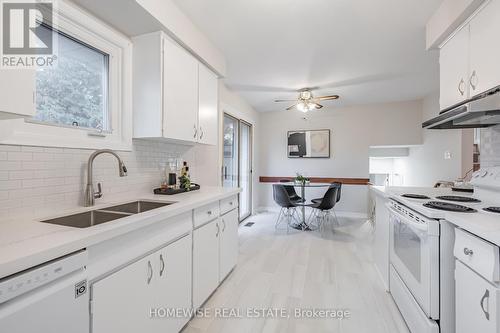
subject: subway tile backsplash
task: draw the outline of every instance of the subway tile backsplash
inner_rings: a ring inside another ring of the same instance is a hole
[[[0,145],[0,221],[11,218],[50,215],[57,214],[57,211],[81,207],[83,203],[83,194],[86,182],[87,159],[94,150],[59,148],[37,147],[6,145]],[[109,155],[99,155],[94,162],[94,185],[101,181],[104,195],[102,199],[98,199],[97,203],[125,200],[137,195],[151,193],[152,189],[158,186],[161,180],[161,164],[166,162],[170,158],[180,158],[187,161],[191,165],[190,172],[193,177],[196,171],[193,167],[195,159],[193,147],[167,143],[143,140],[134,140],[132,152],[118,152],[126,164],[128,171],[128,176],[122,178],[118,176],[118,167],[116,159]]]
[[[496,126],[494,127],[485,129],[481,129],[481,143],[480,156],[481,166],[487,167],[492,166],[500,166],[500,126]]]

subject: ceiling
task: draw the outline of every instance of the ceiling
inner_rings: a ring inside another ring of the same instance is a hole
[[[236,0],[173,0],[186,14],[226,56],[228,70],[225,82],[230,89],[238,92],[259,112],[283,110],[289,105],[274,103],[274,99],[292,99],[297,97],[296,90],[306,87],[319,87],[314,95],[339,94],[342,99],[323,103],[326,108],[340,106],[420,99],[438,90],[439,82],[438,53],[425,51],[425,24],[442,0]]]

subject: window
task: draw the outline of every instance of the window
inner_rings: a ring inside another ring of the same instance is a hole
[[[108,107],[108,91],[109,55],[94,48],[59,31],[53,30],[49,27],[43,26],[47,33],[56,33],[58,52],[57,65],[53,67],[36,69],[36,111],[34,120],[45,123],[66,126],[75,126],[81,128],[96,129],[106,131],[111,130],[110,125]]]

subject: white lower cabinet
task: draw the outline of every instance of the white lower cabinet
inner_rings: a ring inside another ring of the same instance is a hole
[[[101,333],[117,332],[124,333],[149,332],[178,332],[190,318],[151,318],[151,310],[157,308],[191,308],[191,236],[186,236],[161,249],[92,284],[91,305],[92,333]]]
[[[498,323],[498,301],[499,289],[480,276],[461,262],[457,260],[456,265],[455,277],[456,281],[456,333],[466,333],[475,332],[488,333],[499,332]]]
[[[208,223],[193,231],[193,306],[195,309],[200,307],[218,286],[219,282],[219,243],[220,229],[219,220],[217,219]]]
[[[220,217],[221,230],[220,243],[219,249],[220,253],[220,263],[219,282],[221,282],[230,272],[236,265],[238,256],[238,226],[239,222],[238,217],[238,210],[235,209]]]
[[[236,265],[238,254],[238,226],[239,222],[238,213],[238,208],[233,210],[221,216],[217,219],[194,230],[193,235],[193,307],[196,309],[202,305]]]

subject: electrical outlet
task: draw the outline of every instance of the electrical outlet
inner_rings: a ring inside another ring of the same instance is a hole
[[[450,151],[445,151],[444,155],[444,159],[448,160],[451,159],[452,156]]]

